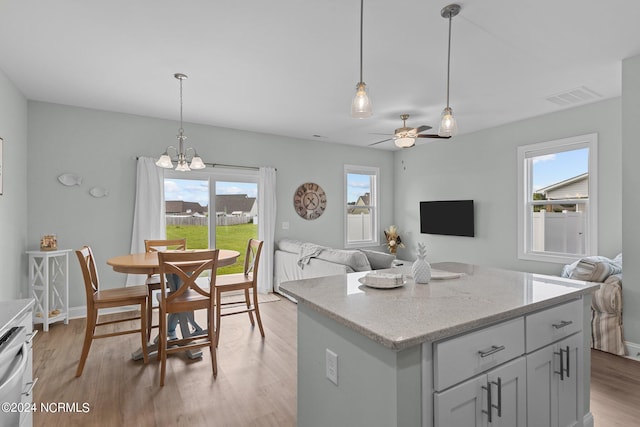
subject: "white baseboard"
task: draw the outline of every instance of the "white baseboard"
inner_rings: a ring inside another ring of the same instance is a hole
[[[583,427],[594,427],[594,420],[593,415],[590,411],[589,413],[585,414],[583,418]]]
[[[625,346],[627,354],[626,358],[630,358],[636,360],[640,360],[640,344],[635,343],[627,341],[625,341]]]

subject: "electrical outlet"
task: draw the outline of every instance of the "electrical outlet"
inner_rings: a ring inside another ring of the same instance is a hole
[[[332,382],[336,385],[338,385],[338,357],[336,353],[327,348],[326,351],[326,377]]]
[[[284,221],[283,223],[282,221],[282,229],[284,230],[288,230],[290,225],[288,221]]]

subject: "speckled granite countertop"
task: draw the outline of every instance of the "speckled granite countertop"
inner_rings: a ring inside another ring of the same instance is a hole
[[[34,299],[21,299],[19,300],[0,301],[0,336],[8,327],[8,325],[12,325],[24,312],[34,305]]]
[[[396,350],[401,350],[429,341],[434,341],[452,336],[574,299],[597,290],[598,284],[567,279],[551,276],[510,271],[457,263],[436,263],[431,268],[443,271],[463,273],[458,279],[434,280],[427,284],[415,284],[409,277],[404,286],[393,289],[373,289],[361,284],[358,279],[368,274],[363,272],[286,282],[280,285],[281,291],[296,298],[299,304],[304,304],[321,313],[387,347]],[[410,275],[410,265],[382,271]]]

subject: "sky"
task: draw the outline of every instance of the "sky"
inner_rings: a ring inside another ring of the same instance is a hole
[[[534,191],[546,187],[550,185],[582,174],[588,172],[588,148],[575,150],[535,157],[533,159],[533,185]]]
[[[181,200],[191,202],[197,202],[202,206],[209,206],[209,199],[208,180],[176,179],[172,178],[170,179],[165,179],[164,185],[165,193],[165,200]],[[250,197],[257,197],[257,183],[231,182],[216,181],[216,194],[246,194]]]

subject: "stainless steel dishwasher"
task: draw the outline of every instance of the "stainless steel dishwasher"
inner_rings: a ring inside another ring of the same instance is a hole
[[[0,339],[0,402],[5,402],[9,405],[0,412],[0,427],[18,426],[20,422],[21,411],[18,409],[22,399],[23,383],[23,376],[28,364],[28,347],[26,343],[26,332],[24,327],[11,327]],[[13,407],[11,405],[15,403]]]

